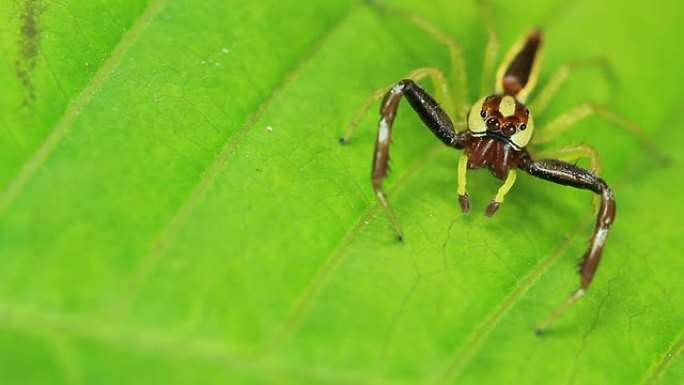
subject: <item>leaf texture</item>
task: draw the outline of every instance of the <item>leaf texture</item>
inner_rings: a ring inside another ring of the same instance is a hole
[[[338,0],[303,3],[294,1],[75,1],[26,0],[0,3],[0,88],[0,383],[57,383],[459,383],[681,384],[684,371],[684,299],[680,193],[684,157],[672,147],[683,140],[684,125],[674,118],[684,104],[679,88],[684,57],[677,51],[682,5],[578,1],[564,2],[493,2],[490,9],[503,52],[523,31],[536,24],[545,29],[546,44],[542,83],[563,63],[599,57],[612,64],[611,77],[595,66],[582,67],[572,74],[539,120],[540,125],[584,101],[605,105],[639,124],[669,158],[668,165],[653,159],[632,135],[600,117],[588,118],[553,144],[592,143],[602,156],[605,178],[614,188],[619,209],[597,277],[588,294],[541,338],[533,334],[534,325],[577,286],[576,263],[585,247],[593,221],[590,194],[521,176],[494,219],[480,215],[499,183],[486,172],[468,173],[473,214],[461,216],[456,199],[456,153],[438,144],[405,104],[400,108],[392,148],[393,172],[385,186],[407,237],[405,243],[394,242],[390,224],[374,198],[368,177],[377,115],[374,105],[346,147],[336,141],[369,93],[423,66],[449,67],[447,51],[424,32],[375,3]],[[479,3],[405,0],[383,4],[421,16],[463,45],[471,99],[476,99],[488,31]]]

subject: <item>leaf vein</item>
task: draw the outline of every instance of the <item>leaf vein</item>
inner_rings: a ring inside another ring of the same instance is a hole
[[[323,289],[343,259],[346,250],[371,218],[376,214],[380,207],[379,203],[374,203],[366,209],[359,219],[350,229],[332,252],[301,296],[299,300],[273,339],[266,343],[263,350],[267,352],[277,349],[281,344],[295,332],[301,324],[313,301]],[[439,144],[433,146],[423,155],[415,161],[412,167],[401,176],[389,190],[389,194],[394,194],[399,190],[422,168],[448,147]]]
[[[478,324],[465,342],[456,351],[448,362],[446,368],[441,375],[437,376],[433,382],[438,383],[445,383],[449,382],[456,376],[458,372],[468,360],[478,349],[482,343],[498,324],[499,322],[553,263],[557,260],[581,232],[582,229],[586,227],[585,220],[582,223],[574,228],[566,239],[550,253],[548,257],[543,258],[514,288],[505,298],[499,306],[494,308],[492,312]]]
[[[674,361],[674,359],[680,355],[684,349],[684,327],[676,337],[673,344],[646,374],[642,383],[648,385],[656,384],[666,370]]]
[[[270,92],[234,135],[227,139],[214,161],[204,172],[186,199],[175,214],[152,241],[147,254],[143,256],[136,271],[117,301],[113,311],[116,316],[124,316],[129,309],[138,291],[145,283],[155,267],[161,259],[164,251],[188,220],[192,213],[226,165],[227,161],[236,151],[242,141],[263,115],[291,84],[296,80],[311,61],[321,50],[325,44],[330,38],[350,16],[357,7],[352,6],[336,21],[332,24],[302,57],[294,67],[284,76],[282,81]]]
[[[110,76],[125,54],[149,24],[152,19],[164,8],[168,0],[156,0],[147,7],[138,20],[123,37],[108,59],[84,89],[67,109],[55,128],[32,156],[24,163],[19,172],[9,183],[5,189],[0,195],[0,217],[4,214],[21,192],[27,183],[40,168],[57,145],[69,131],[72,124],[97,91],[100,85]]]

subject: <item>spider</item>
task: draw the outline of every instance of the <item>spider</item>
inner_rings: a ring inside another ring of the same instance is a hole
[[[592,114],[602,117],[622,127],[644,141],[639,127],[603,108],[590,104],[582,105],[552,120],[535,135],[535,125],[532,112],[525,104],[537,82],[543,47],[543,32],[539,29],[534,29],[522,35],[510,49],[496,72],[494,93],[487,92],[486,76],[492,71],[496,55],[497,40],[490,23],[488,28],[489,38],[485,53],[481,95],[486,95],[470,106],[465,103],[465,74],[461,48],[450,38],[420,18],[403,14],[406,19],[449,48],[452,74],[456,92],[450,93],[446,75],[440,69],[432,67],[415,69],[404,79],[378,90],[368,98],[354,120],[340,140],[340,144],[345,144],[370,105],[381,98],[380,117],[373,158],[371,178],[376,197],[386,213],[400,241],[404,240],[403,233],[382,189],[382,183],[388,172],[389,152],[393,124],[400,100],[404,96],[423,122],[446,146],[463,151],[458,163],[458,202],[463,213],[470,212],[470,202],[466,187],[466,170],[486,168],[503,183],[485,210],[485,216],[490,217],[496,213],[516,179],[516,171],[521,170],[540,179],[593,192],[596,221],[587,249],[579,265],[580,284],[570,297],[556,308],[534,331],[540,336],[554,320],[585,294],[593,279],[602,255],[609,229],[615,219],[616,205],[612,190],[600,176],[601,164],[596,152],[590,145],[577,145],[532,156],[528,150],[529,145],[549,142],[576,123]],[[538,113],[548,104],[565,80],[579,64],[606,64],[600,60],[565,64],[552,76],[531,105]],[[430,77],[441,105],[416,82]],[[583,169],[567,161],[589,158],[591,170]],[[461,122],[458,131],[449,116],[455,112]]]

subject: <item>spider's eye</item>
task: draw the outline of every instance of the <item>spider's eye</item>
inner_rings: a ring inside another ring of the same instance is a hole
[[[510,136],[514,134],[516,130],[514,124],[510,123],[508,123],[504,125],[501,130],[504,135]]]
[[[519,127],[520,130],[523,131],[527,128],[527,125],[525,124],[521,124]]]
[[[486,125],[488,129],[494,131],[498,131],[500,127],[500,125],[499,121],[495,118],[490,118],[486,121]]]
[[[486,112],[485,110],[481,110],[480,112],[480,116],[484,119],[486,116]]]
[[[530,112],[529,109],[526,108],[525,111],[525,113],[528,117]]]

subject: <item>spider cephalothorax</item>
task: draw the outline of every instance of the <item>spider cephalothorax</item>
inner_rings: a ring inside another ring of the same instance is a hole
[[[534,130],[534,123],[529,110],[512,96],[508,95],[491,95],[474,103],[468,115],[467,133],[470,134],[462,139],[468,160],[467,169],[474,169],[488,167],[496,177],[503,179],[507,176],[508,172],[516,167],[520,157],[527,154],[522,151],[529,142]],[[464,211],[469,211],[469,205],[461,199]],[[494,212],[487,212],[490,217]]]
[[[528,150],[531,144],[545,143],[588,115],[585,111],[596,112],[591,107],[581,106],[555,119],[539,130],[542,136],[534,136],[535,126],[532,113],[525,104],[535,85],[541,61],[542,35],[541,30],[533,30],[521,38],[510,50],[496,73],[494,93],[482,98],[467,108],[462,100],[453,100],[460,94],[449,94],[446,74],[435,68],[421,68],[411,72],[407,78],[375,92],[366,102],[355,120],[340,141],[345,144],[353,128],[370,105],[384,95],[380,108],[380,119],[374,152],[371,178],[376,195],[394,227],[399,239],[403,240],[403,234],[382,190],[382,183],[387,173],[392,129],[400,99],[405,97],[425,125],[447,146],[463,151],[458,164],[458,201],[463,212],[470,211],[470,203],[466,189],[466,172],[470,169],[488,168],[494,176],[504,181],[485,211],[485,216],[493,216],[516,181],[516,170],[522,170],[535,177],[555,183],[591,191],[596,194],[597,219],[590,242],[580,265],[580,286],[569,299],[559,306],[537,330],[541,332],[555,318],[585,293],[593,278],[600,260],[609,229],[615,217],[615,202],[612,191],[599,175],[600,163],[595,151],[589,145],[577,145],[546,153],[534,153],[539,160],[535,160]],[[572,67],[568,65],[553,76],[534,101],[537,114],[545,106],[567,77]],[[460,48],[451,39],[423,21],[410,20],[448,46],[453,60],[460,60]],[[444,99],[441,105],[416,82],[427,77],[431,79],[438,96]],[[470,111],[459,116],[465,123],[466,129],[457,131],[446,111]],[[592,169],[586,170],[566,161],[589,157]],[[493,60],[494,56],[485,56],[485,68],[489,68],[487,61]],[[613,119],[625,127],[624,120]],[[455,77],[463,73],[455,70]]]
[[[486,136],[499,139],[511,145],[513,149],[519,151],[528,144],[532,136],[534,129],[534,122],[529,110],[524,104],[520,102],[510,95],[491,95],[476,102],[472,107],[468,116],[468,130],[472,136],[477,137]]]

